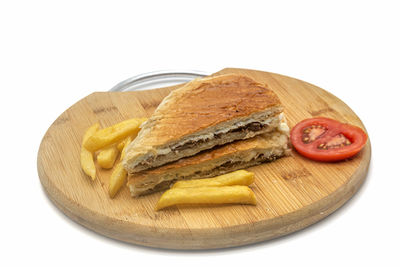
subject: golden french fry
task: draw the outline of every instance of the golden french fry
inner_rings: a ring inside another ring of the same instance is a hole
[[[105,169],[109,169],[113,167],[114,164],[119,152],[116,146],[114,146],[101,150],[97,156],[97,161],[99,165],[100,166]]]
[[[92,178],[93,181],[96,177],[96,169],[94,163],[93,157],[93,153],[87,150],[83,145],[94,133],[96,133],[100,126],[99,123],[96,123],[86,130],[86,131],[83,138],[81,149],[80,159],[81,167],[85,174],[86,174]]]
[[[254,181],[254,173],[243,170],[239,170],[212,178],[200,179],[177,181],[171,188],[180,188],[197,187],[214,186],[219,187],[219,186],[242,185],[251,185]]]
[[[126,181],[127,173],[125,169],[123,167],[122,162],[121,162],[124,157],[126,152],[127,146],[132,140],[132,136],[128,137],[128,142],[125,142],[125,145],[121,152],[120,161],[116,166],[113,171],[110,178],[109,189],[109,194],[111,198],[113,198]]]
[[[113,198],[125,182],[127,175],[127,173],[123,166],[121,162],[119,162],[115,167],[112,173],[110,178],[109,189],[109,194],[111,198]]]
[[[126,140],[126,141],[123,148],[121,152],[121,155],[120,160],[122,160],[125,156],[127,148],[127,147],[132,141],[133,137],[131,136],[130,136],[124,140]]]
[[[238,185],[234,185],[232,186],[210,187],[202,187],[180,188],[173,188],[166,191],[161,197],[156,205],[155,210],[159,210],[164,208],[178,204],[226,204],[230,203],[241,204],[249,204],[256,205],[256,200],[255,196],[253,192],[248,186]]]
[[[123,148],[132,141],[132,139],[136,137],[137,136],[129,136],[123,140],[122,141],[118,143],[117,148],[120,151],[118,152],[122,152]]]
[[[119,142],[125,138],[132,135],[136,135],[140,130],[140,126],[147,118],[134,118],[132,119],[126,120],[111,126],[107,128],[102,129],[98,131],[84,142],[84,147],[88,150],[93,152],[106,147],[114,143]]]

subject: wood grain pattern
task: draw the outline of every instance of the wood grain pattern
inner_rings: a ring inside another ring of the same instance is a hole
[[[96,92],[79,101],[58,117],[44,136],[38,154],[38,171],[41,182],[50,199],[68,216],[79,223],[101,234],[124,241],[147,246],[180,249],[203,249],[229,247],[258,242],[281,236],[303,228],[327,216],[346,202],[358,189],[365,179],[368,169],[371,152],[369,140],[364,149],[352,159],[338,163],[320,163],[303,158],[294,151],[293,156],[248,169],[255,173],[256,180],[252,188],[256,195],[258,202],[257,206],[237,205],[226,205],[191,207],[174,207],[163,211],[155,212],[153,207],[162,193],[157,193],[136,199],[131,198],[127,188],[123,188],[113,200],[108,197],[108,181],[111,171],[98,169],[98,178],[93,182],[81,171],[79,162],[80,144],[84,132],[89,126],[98,121],[104,127],[132,117],[150,116],[161,101],[175,86],[156,90],[118,93],[104,92]],[[239,73],[247,75],[260,82],[264,82],[276,92],[283,104],[290,127],[303,119],[315,116],[326,116],[364,128],[359,118],[346,104],[328,92],[311,84],[292,78],[276,74],[258,71],[238,69],[224,69],[218,73]]]

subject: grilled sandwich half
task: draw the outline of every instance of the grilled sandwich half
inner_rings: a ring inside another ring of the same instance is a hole
[[[160,166],[187,157],[192,156],[202,151],[238,140],[248,139],[258,135],[274,131],[278,126],[282,117],[283,108],[276,94],[265,85],[257,82],[246,76],[234,74],[223,75],[194,80],[170,93],[161,103],[148,121],[143,124],[137,137],[128,147],[123,165],[129,173],[134,173]]]

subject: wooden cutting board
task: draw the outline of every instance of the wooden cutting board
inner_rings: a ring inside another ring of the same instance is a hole
[[[323,163],[311,161],[297,154],[249,169],[255,173],[256,180],[252,188],[258,200],[257,206],[239,205],[228,205],[177,207],[155,212],[154,207],[162,193],[157,193],[135,199],[130,197],[129,191],[125,186],[113,200],[108,197],[108,181],[111,172],[98,168],[98,178],[92,182],[80,169],[80,147],[83,134],[88,127],[96,122],[106,127],[128,118],[150,116],[165,96],[176,87],[169,87],[155,90],[128,92],[95,92],[76,103],[58,117],[48,130],[41,143],[38,155],[38,171],[41,182],[49,197],[57,207],[73,220],[98,233],[116,239],[146,246],[179,249],[204,249],[230,247],[258,242],[282,236],[306,227],[322,219],[343,205],[360,187],[366,176],[370,160],[371,150],[369,141],[363,150],[356,156],[350,160],[337,163]],[[224,69],[218,73],[241,73],[266,84],[276,92],[283,104],[290,128],[303,119],[316,116],[323,116],[332,118],[364,128],[362,123],[355,113],[339,99],[321,88],[300,80],[272,73],[240,69]]]

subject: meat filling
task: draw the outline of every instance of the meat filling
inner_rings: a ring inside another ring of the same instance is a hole
[[[231,130],[225,133],[214,134],[214,138],[219,138],[224,134],[226,134],[238,132],[242,132],[246,133],[251,132],[256,132],[264,129],[269,126],[267,124],[263,124],[259,122],[252,122],[250,123],[245,125]],[[193,148],[199,145],[209,141],[209,138],[204,138],[206,139],[192,140],[187,142],[174,148],[173,150],[176,154],[177,153],[184,150]],[[155,158],[154,156],[150,156],[144,161],[139,164],[139,166],[143,166],[147,167],[151,165],[152,161],[153,163]],[[159,159],[165,155],[160,155],[156,157]]]
[[[235,168],[243,165],[243,162],[237,161],[229,161],[223,164],[216,168],[220,171],[223,170],[228,170],[237,169]],[[261,162],[268,162],[276,160],[277,157],[274,155],[268,157],[263,154],[260,154],[253,158],[252,161]]]
[[[259,131],[265,128],[268,125],[264,125],[258,122],[253,122],[246,125],[231,130],[226,133],[213,134],[215,138],[220,138],[223,134],[227,134],[237,132],[252,132]],[[175,148],[174,151],[180,151],[192,148],[198,146],[198,145],[206,142],[210,140],[207,138],[205,139],[204,139],[189,141]]]

